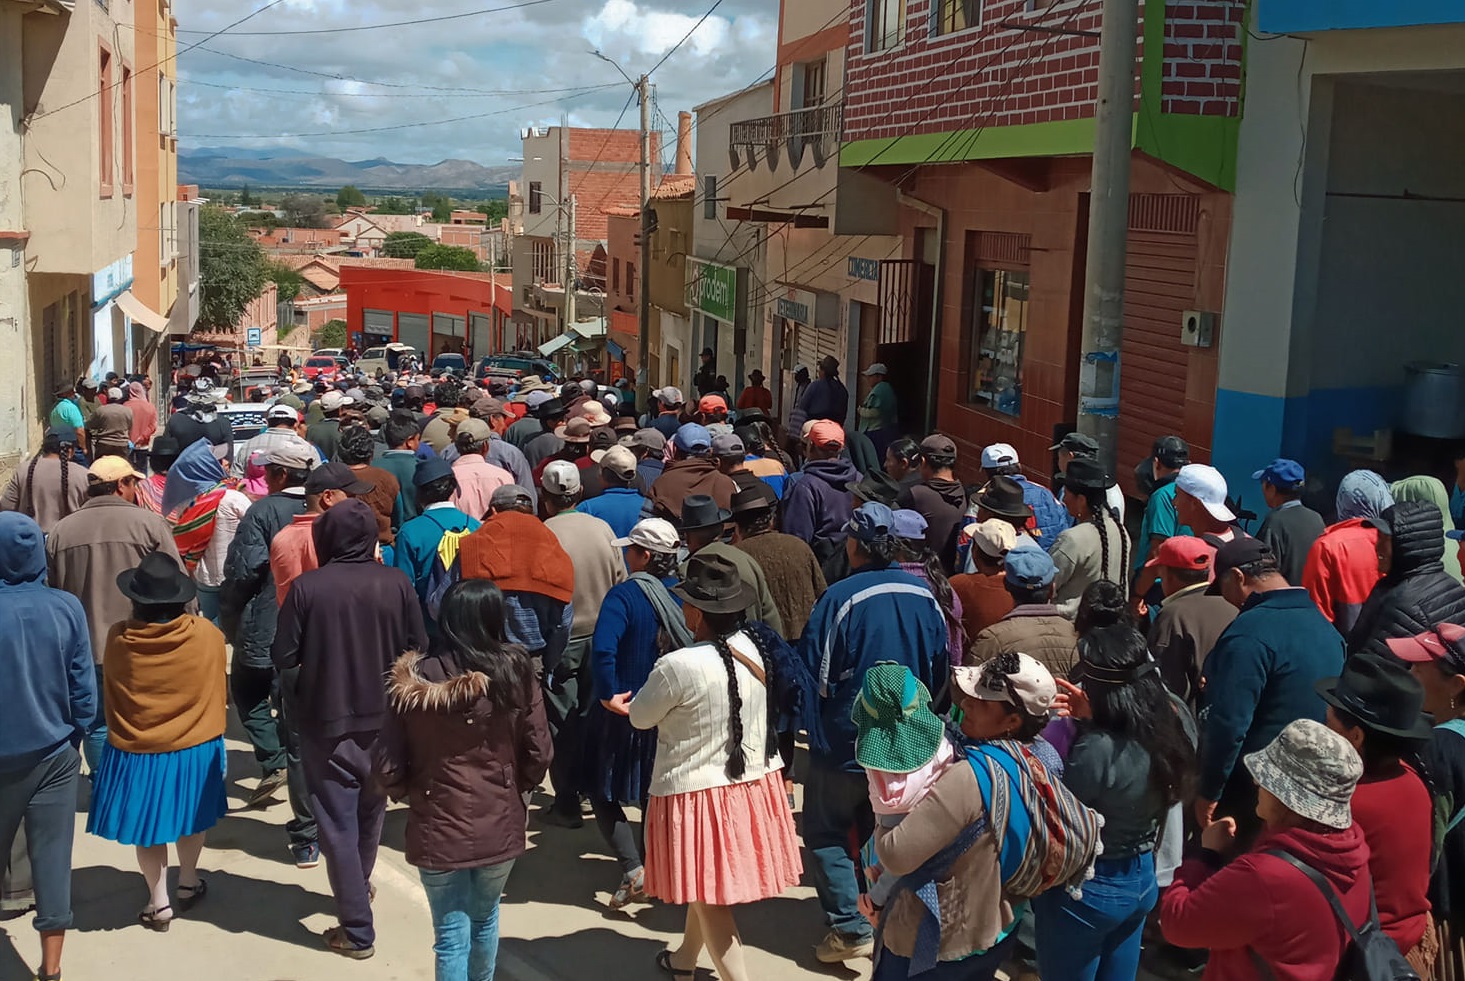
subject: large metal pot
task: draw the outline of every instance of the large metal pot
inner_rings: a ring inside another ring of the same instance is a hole
[[[1419,361],[1406,364],[1402,415],[1399,428],[1406,432],[1431,438],[1454,439],[1465,437],[1465,368],[1456,363]]]

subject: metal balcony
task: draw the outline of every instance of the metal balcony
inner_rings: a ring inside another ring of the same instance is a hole
[[[816,168],[822,168],[836,153],[842,132],[842,103],[836,102],[765,117],[731,123],[729,136],[731,164],[736,171],[745,161],[749,170],[757,170],[761,158],[771,171],[777,171],[785,154],[790,168],[797,171],[802,165],[807,150]]]

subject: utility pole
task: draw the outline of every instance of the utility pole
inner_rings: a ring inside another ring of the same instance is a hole
[[[567,202],[568,222],[568,229],[565,246],[566,259],[565,268],[565,293],[564,310],[565,332],[572,331],[576,322],[576,293],[577,265],[575,253],[576,235],[576,198],[572,194]]]
[[[1079,395],[1078,429],[1098,440],[1101,461],[1115,473],[1119,406],[1119,359],[1123,330],[1137,30],[1137,0],[1103,0],[1098,85],[1086,265]]]
[[[641,407],[648,404],[652,381],[650,371],[650,308],[649,299],[650,273],[647,259],[650,254],[650,239],[652,232],[651,209],[651,148],[650,83],[649,76],[641,75],[637,84],[640,101],[640,189],[641,241],[639,277],[640,306],[639,335],[639,368],[637,380],[637,402]]]

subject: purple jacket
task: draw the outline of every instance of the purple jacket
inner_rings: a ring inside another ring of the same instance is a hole
[[[793,484],[784,503],[782,530],[812,545],[817,541],[842,544],[846,535],[845,526],[853,512],[853,496],[846,485],[860,480],[860,474],[850,460],[842,458],[813,461],[806,464],[798,481]]]

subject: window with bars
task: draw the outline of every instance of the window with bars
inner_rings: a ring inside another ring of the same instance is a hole
[[[979,26],[981,19],[981,0],[941,0],[933,7],[935,16],[934,33],[938,35],[950,34]]]
[[[557,282],[560,276],[556,273],[555,250],[554,243],[547,241],[534,241],[532,253],[532,276],[536,282]]]
[[[536,181],[531,181],[529,189],[529,196],[528,209],[530,214],[538,214],[542,213],[542,182]]]
[[[867,49],[873,53],[889,49],[903,42],[904,38],[906,11],[906,0],[870,0],[866,22]]]
[[[704,219],[709,220],[716,220],[718,216],[718,177],[714,175],[704,175],[703,180],[703,199]]]
[[[966,329],[969,358],[967,369],[968,402],[1011,416],[1021,415],[1022,375],[1029,305],[1029,272],[992,268],[974,268],[969,276],[972,290]]]
[[[134,172],[134,121],[133,72],[127,64],[123,63],[121,67],[121,93],[120,106],[121,116],[122,182],[124,195],[131,195],[135,181]]]
[[[95,101],[98,108],[99,142],[99,176],[101,197],[109,197],[113,192],[115,140],[114,141],[113,112],[112,53],[103,46],[99,52],[99,98]]]

